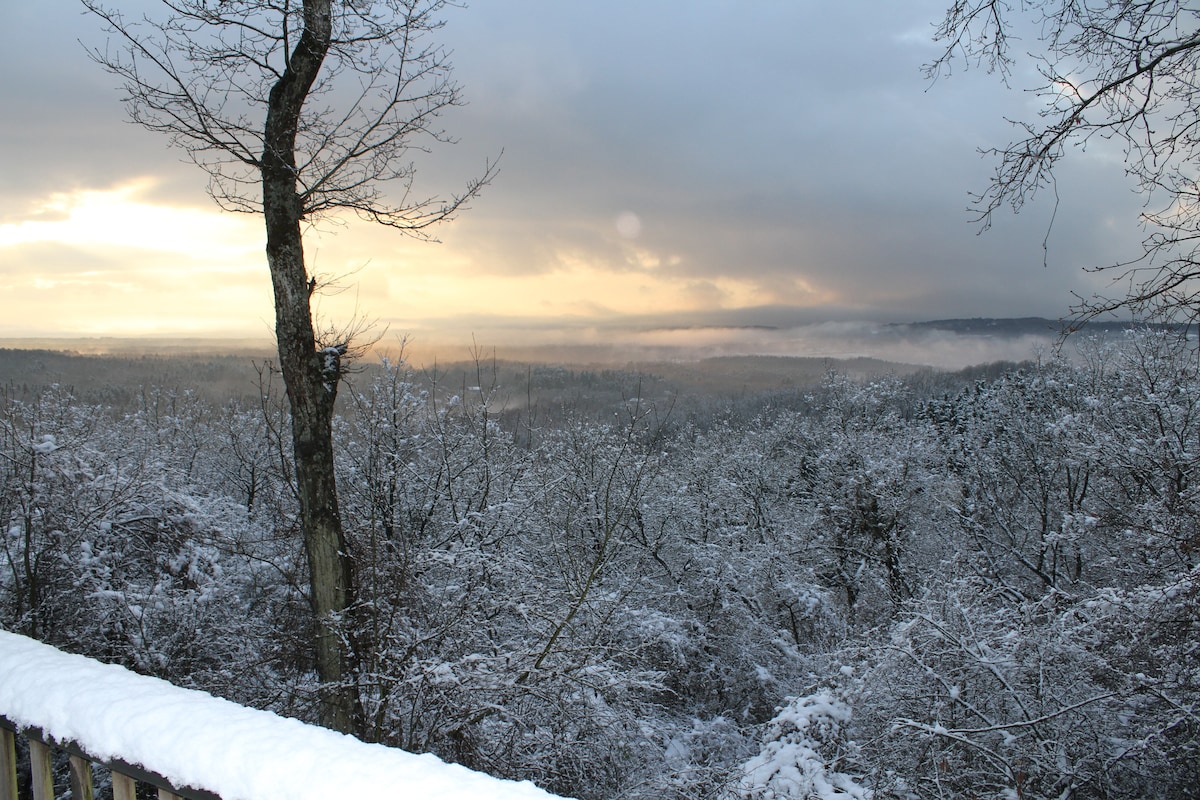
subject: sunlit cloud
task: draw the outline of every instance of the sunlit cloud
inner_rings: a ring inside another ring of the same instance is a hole
[[[583,232],[577,240],[547,236],[534,245],[511,248],[469,233],[469,220],[446,229],[445,243],[433,244],[410,240],[393,232],[353,223],[341,228],[313,232],[305,243],[311,266],[318,275],[334,278],[345,290],[336,297],[321,299],[324,311],[396,320],[397,324],[418,325],[425,319],[467,315],[522,317],[629,315],[753,307],[780,304],[806,306],[846,302],[833,291],[822,287],[810,276],[797,273],[781,276],[731,263],[723,274],[699,275],[688,263],[686,254],[641,239],[624,239],[614,232],[612,218],[596,220],[590,234],[584,221],[576,227]],[[537,258],[536,267],[522,267],[527,258]]]
[[[582,255],[562,256],[560,268],[542,275],[476,275],[464,280],[427,262],[420,272],[398,271],[365,276],[354,299],[368,316],[383,318],[402,328],[419,327],[423,319],[451,315],[460,318],[490,318],[499,313],[512,318],[550,318],[562,316],[599,321],[615,315],[648,315],[757,307],[784,301],[794,305],[818,305],[831,297],[807,290],[799,280],[790,293],[782,293],[750,276],[743,278],[725,277],[705,280],[648,271],[613,270]]]
[[[243,259],[251,252],[261,252],[261,235],[252,218],[221,213],[214,209],[176,207],[150,203],[142,198],[156,186],[152,178],[140,178],[111,189],[56,193],[35,204],[21,221],[0,224],[0,248],[40,242],[50,242],[79,247],[131,247],[167,253],[178,253],[194,260],[220,260]]]
[[[232,328],[262,332],[261,318],[270,314],[270,291],[262,255],[261,237],[255,218],[225,214],[214,208],[179,207],[150,202],[146,197],[155,187],[153,179],[141,178],[110,189],[55,193],[32,204],[13,221],[0,225],[0,291],[23,300],[8,310],[0,331],[58,331],[100,335],[181,332],[213,334]]]

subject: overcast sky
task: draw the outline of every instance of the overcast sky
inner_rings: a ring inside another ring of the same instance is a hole
[[[947,0],[607,0],[473,0],[467,9],[451,9],[443,35],[468,102],[443,120],[460,142],[418,164],[418,186],[428,193],[451,193],[503,150],[499,177],[460,219],[439,231],[440,244],[419,243],[360,223],[309,238],[307,251],[318,272],[346,277],[344,294],[323,300],[322,312],[335,320],[357,313],[419,336],[524,330],[607,332],[712,325],[775,325],[852,320],[904,321],[966,316],[1064,316],[1074,299],[1104,286],[1082,269],[1136,252],[1138,205],[1115,154],[1100,147],[1072,154],[1059,178],[1059,207],[1051,229],[1052,196],[980,233],[967,211],[969,191],[984,189],[992,166],[977,150],[1009,140],[1005,117],[1030,118],[1037,99],[978,70],[928,83],[920,67],[939,53],[930,36]],[[204,192],[205,178],[163,139],[126,122],[115,82],[87,59],[80,41],[103,47],[104,33],[72,0],[0,3],[0,97],[0,335],[188,333],[267,335],[273,315],[258,219],[218,213]]]

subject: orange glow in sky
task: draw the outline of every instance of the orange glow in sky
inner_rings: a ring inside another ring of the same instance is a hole
[[[20,219],[0,223],[0,291],[22,301],[9,307],[0,325],[0,335],[42,335],[58,333],[105,335],[166,333],[218,335],[246,332],[270,304],[269,282],[264,281],[258,219],[222,213],[208,206],[180,207],[154,203],[146,197],[156,185],[152,179],[142,178],[111,189],[56,193],[33,205]]]
[[[0,290],[23,298],[0,323],[0,335],[31,331],[39,334],[268,336],[271,330],[272,310],[259,216],[225,213],[211,205],[182,207],[153,202],[154,179],[142,178],[111,189],[56,193],[36,204],[20,219],[0,224]],[[323,320],[380,319],[398,332],[427,329],[448,319],[498,315],[520,319],[565,317],[577,320],[600,319],[617,314],[650,315],[713,308],[733,309],[779,302],[828,301],[796,280],[785,296],[755,280],[732,277],[696,278],[674,271],[682,256],[657,252],[637,242],[641,223],[631,211],[596,223],[599,235],[608,234],[621,258],[617,265],[580,249],[553,253],[556,269],[538,273],[478,263],[478,249],[456,247],[452,227],[444,243],[419,242],[368,224],[328,225],[305,234],[310,267],[331,287],[315,301],[316,312]]]

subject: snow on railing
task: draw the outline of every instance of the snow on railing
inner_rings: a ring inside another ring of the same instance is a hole
[[[91,766],[94,762],[112,769],[114,800],[134,800],[137,781],[158,787],[160,800],[287,800],[408,797],[430,800],[550,800],[554,797],[527,782],[504,781],[442,761],[429,754],[420,755],[357,740],[353,737],[240,705],[60,650],[26,637],[0,630],[0,800],[17,799],[16,733],[29,740],[33,800],[54,800],[50,762],[52,748],[69,753],[72,799],[89,800],[92,796]]]
[[[162,776],[116,759],[106,761],[92,757],[72,742],[58,742],[37,728],[20,729],[7,718],[0,717],[0,800],[18,800],[16,737],[18,733],[27,740],[29,755],[29,790],[34,800],[54,800],[56,795],[53,768],[53,751],[61,748],[68,756],[68,784],[72,797],[81,800],[93,800],[95,793],[92,775],[93,762],[110,769],[113,800],[137,800],[137,783],[143,783],[157,789],[158,800],[221,800],[210,792],[193,789],[178,789]]]

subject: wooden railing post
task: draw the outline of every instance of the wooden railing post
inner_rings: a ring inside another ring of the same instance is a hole
[[[6,728],[0,726],[0,800],[17,800],[16,751],[16,738],[14,733]]]
[[[33,800],[55,800],[50,748],[44,743],[33,738],[27,738],[29,746]]]
[[[113,800],[136,800],[136,785],[133,778],[117,771],[113,770],[111,773],[112,778]]]
[[[92,776],[92,766],[89,760],[77,755],[71,754],[69,758],[69,782],[72,800],[94,800],[94,792]]]

